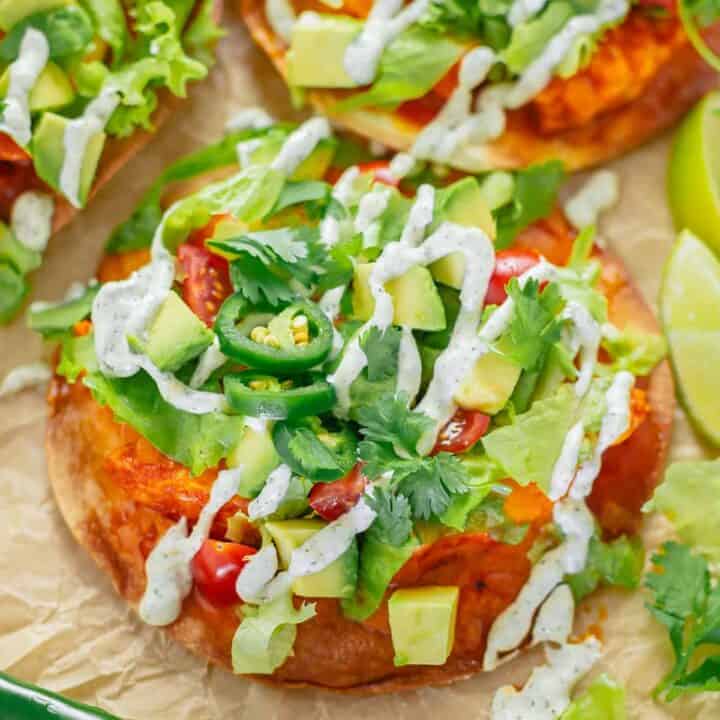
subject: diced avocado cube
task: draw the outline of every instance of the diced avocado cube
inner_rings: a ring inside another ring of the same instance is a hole
[[[438,201],[440,208],[436,220],[436,224],[446,221],[469,227],[476,227],[486,232],[491,239],[495,238],[495,225],[492,215],[485,202],[479,185],[475,178],[465,178],[444,189]],[[439,283],[461,290],[465,268],[465,257],[459,253],[453,253],[433,263],[430,267],[433,276]]]
[[[500,411],[506,404],[513,392],[521,373],[521,368],[496,352],[491,351],[478,359],[471,373],[458,388],[454,396],[455,402],[464,409],[480,411],[491,415]]]
[[[344,58],[347,48],[362,29],[363,24],[360,20],[334,15],[319,14],[315,12],[303,12],[293,27],[290,48],[285,57],[289,85],[297,87],[332,88],[352,88],[358,85],[347,73],[344,66]]]
[[[384,287],[392,297],[394,308],[393,324],[406,325],[414,329],[429,331],[443,330],[446,326],[446,319],[444,306],[429,270],[422,266],[415,266],[403,275],[388,282]],[[354,317],[365,322],[373,315],[375,303],[370,288],[369,281],[374,265],[373,263],[357,264],[354,275],[352,299]]]
[[[65,6],[75,4],[75,0],[0,0],[0,30],[7,31],[27,16],[40,12]]]
[[[156,366],[164,371],[174,372],[206,349],[213,341],[213,334],[179,297],[176,293],[171,292],[151,322],[147,334],[147,341],[142,349]]]
[[[354,540],[349,549],[339,558],[323,570],[317,573],[296,579],[293,583],[293,593],[303,597],[314,597],[349,598],[354,594],[357,582],[358,566],[358,541]],[[326,526],[324,521],[312,519],[299,519],[282,521],[268,522],[265,526],[275,542],[278,553],[281,568],[286,569],[289,565],[292,551]]]
[[[238,495],[247,498],[254,498],[260,493],[269,475],[280,463],[280,458],[276,450],[269,430],[257,430],[247,426],[237,445],[227,457],[227,463],[230,468],[242,467],[243,470],[238,489]]]
[[[388,603],[390,628],[395,655],[394,661],[396,666],[409,665],[443,665],[447,660],[453,648],[459,591],[458,587],[450,586],[433,586],[395,590]]]
[[[57,109],[69,104],[76,97],[71,83],[66,73],[54,63],[50,62],[46,65],[32,89],[29,98],[29,107],[32,112]],[[5,97],[9,84],[9,67],[0,77],[0,97]]]
[[[60,177],[65,158],[65,145],[64,138],[66,129],[70,121],[66,118],[51,112],[46,112],[42,116],[33,137],[33,156],[35,168],[39,176],[55,189],[60,191]],[[105,133],[101,132],[92,136],[87,144],[81,168],[80,179],[79,197],[83,206],[86,201],[92,185],[106,138]]]
[[[0,222],[0,262],[6,262],[16,268],[20,274],[24,275],[36,269],[40,266],[42,258],[42,254],[25,246],[17,240],[12,232],[4,223]]]

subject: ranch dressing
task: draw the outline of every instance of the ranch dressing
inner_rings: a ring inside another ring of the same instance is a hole
[[[36,252],[43,252],[46,248],[51,234],[54,209],[54,200],[49,194],[37,191],[26,191],[15,200],[11,212],[11,228],[16,239],[25,247]]]
[[[533,627],[532,646],[545,642],[552,642],[563,645],[571,634],[575,605],[573,596],[568,584],[560,584],[552,591],[539,610]]]
[[[31,115],[29,105],[30,94],[49,59],[49,44],[45,35],[35,28],[28,28],[23,35],[20,45],[18,58],[8,67],[9,81],[7,93],[3,100],[4,108],[0,116],[0,132],[5,132],[23,147],[29,143],[32,137]]]
[[[591,637],[580,643],[563,645],[557,649],[547,646],[546,651],[547,664],[534,669],[526,685],[519,691],[510,685],[500,688],[494,696],[491,711],[491,720],[557,720],[570,704],[570,693],[577,682],[590,670],[601,656],[601,644],[596,638]]]
[[[596,225],[601,213],[615,206],[619,198],[619,179],[616,173],[608,170],[602,170],[593,174],[590,178],[564,205],[565,215],[576,229],[580,230],[589,226]]]
[[[369,192],[362,196],[360,200],[354,224],[355,231],[363,235],[363,247],[365,248],[377,246],[381,227],[380,219],[387,207],[391,194],[391,189],[383,185],[377,185]]]
[[[103,131],[111,116],[119,104],[120,98],[119,92],[111,85],[107,85],[94,100],[89,103],[81,117],[69,121],[64,134],[64,149],[63,164],[61,168],[59,181],[60,189],[73,206],[79,209],[82,205],[79,197],[82,167],[88,145],[92,138]]]
[[[292,472],[289,466],[285,464],[281,464],[274,470],[269,475],[259,495],[251,501],[248,507],[248,515],[250,520],[254,521],[272,514],[277,510],[287,493],[292,475]]]
[[[253,554],[243,568],[236,581],[236,591],[240,599],[245,602],[256,603],[260,602],[263,591],[276,575],[278,568],[278,560],[276,548],[273,543],[269,542],[262,547],[257,553]]]
[[[191,388],[196,389],[200,387],[209,379],[213,372],[221,367],[226,363],[228,358],[220,350],[218,337],[214,336],[212,344],[204,351],[200,358],[192,376],[189,384]]]
[[[397,393],[405,393],[412,404],[420,389],[422,374],[422,363],[418,347],[411,329],[404,325],[401,329],[401,337],[398,356],[398,375],[396,389]]]
[[[252,107],[242,109],[235,113],[227,122],[225,128],[226,133],[236,132],[244,130],[259,130],[270,126],[275,122],[273,117],[260,107]]]
[[[343,66],[348,76],[360,86],[372,83],[376,76],[382,54],[386,47],[402,32],[420,19],[430,5],[430,0],[415,0],[403,7],[402,0],[375,0],[367,20],[358,36],[348,46],[343,59]]]
[[[139,615],[146,623],[157,626],[169,625],[177,619],[180,614],[183,601],[192,588],[191,562],[208,536],[217,512],[236,494],[241,473],[239,469],[221,471],[214,483],[208,501],[201,511],[193,530],[188,534],[187,521],[185,517],[169,528],[148,556],[145,567],[147,580],[146,589],[139,606]]]
[[[547,5],[547,0],[514,0],[508,12],[508,20],[511,26],[515,27],[524,23],[532,17],[540,12]]]
[[[308,158],[322,140],[331,137],[330,125],[326,119],[321,117],[317,117],[308,120],[290,134],[283,145],[280,151],[271,164],[271,168],[290,176],[304,160]]]
[[[269,24],[275,34],[284,40],[287,45],[291,43],[292,31],[296,21],[296,15],[292,6],[289,0],[266,0],[265,5],[266,16]]]
[[[9,396],[25,389],[46,383],[52,376],[52,371],[46,363],[40,362],[36,362],[18,366],[9,371],[0,384],[0,398]]]
[[[580,366],[575,388],[578,397],[584,397],[590,386],[597,361],[597,357],[602,337],[602,328],[594,319],[586,308],[578,302],[569,301],[563,311],[562,318],[569,320],[573,323],[573,333],[580,352]]]
[[[575,475],[578,458],[584,438],[585,428],[581,419],[571,429],[565,438],[561,452],[553,468],[549,498],[554,501],[559,499],[566,494]]]

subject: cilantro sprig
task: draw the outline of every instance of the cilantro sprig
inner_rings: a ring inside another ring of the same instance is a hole
[[[674,542],[667,542],[662,547],[661,552],[652,557],[655,568],[646,578],[646,586],[654,593],[653,602],[646,605],[657,620],[667,627],[675,657],[674,667],[655,689],[655,695],[670,701],[685,693],[690,693],[720,690],[720,653],[713,655],[702,653],[704,659],[698,664],[695,660],[699,650],[711,646],[720,646],[720,583],[712,582],[707,561],[703,557],[693,554],[687,546]]]

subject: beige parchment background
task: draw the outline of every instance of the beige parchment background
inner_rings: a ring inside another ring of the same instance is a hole
[[[114,593],[110,584],[72,540],[55,506],[47,483],[43,444],[45,406],[43,390],[37,388],[0,401],[0,670],[98,706],[127,720],[304,720],[308,718],[354,720],[426,720],[449,717],[458,720],[487,719],[492,689],[509,680],[523,681],[526,668],[511,665],[490,676],[481,676],[454,686],[370,699],[349,698],[312,691],[281,691],[260,686],[211,667],[166,639],[162,632],[143,625]],[[219,135],[229,114],[242,107],[263,104],[280,119],[294,117],[283,85],[236,20],[220,47],[220,61],[209,79],[144,151],[103,189],[88,210],[51,243],[42,269],[34,278],[36,299],[59,299],[71,281],[92,277],[109,230],[128,215],[141,194],[166,163]],[[600,667],[626,685],[633,720],[710,720],[720,718],[720,696],[704,695],[663,706],[651,702],[648,693],[668,666],[671,651],[663,633],[643,608],[642,594],[605,593],[580,615],[592,623],[604,609],[610,617],[604,623],[607,650]],[[622,178],[622,202],[604,221],[601,230],[609,245],[624,258],[646,297],[655,304],[662,266],[674,237],[663,197],[667,141],[661,140],[614,164]],[[44,352],[40,341],[18,322],[8,329],[0,329],[0,377],[17,364],[37,360]],[[679,411],[673,448],[674,458],[700,457],[704,454]],[[649,545],[657,545],[668,533],[667,525],[655,518],[646,532]]]

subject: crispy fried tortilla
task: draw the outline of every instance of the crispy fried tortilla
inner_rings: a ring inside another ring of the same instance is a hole
[[[137,609],[145,587],[145,558],[162,534],[182,514],[192,523],[207,500],[216,470],[191,479],[184,467],[162,456],[126,425],[115,422],[109,409],[100,407],[80,381],[72,385],[56,376],[49,393],[51,412],[47,433],[48,470],[57,501],[72,533],[109,575],[118,593]],[[293,654],[272,676],[256,677],[261,681],[289,687],[310,686],[358,694],[374,694],[448,683],[480,672],[486,636],[493,619],[514,599],[531,569],[522,545],[505,545],[476,532],[451,535],[421,547],[395,577],[392,587],[419,585],[435,582],[461,585],[457,638],[452,655],[443,667],[394,666],[392,644],[387,619],[387,602],[364,624],[345,619],[336,600],[317,600],[317,616],[299,626]],[[674,405],[673,385],[668,363],[663,361],[643,383],[651,411],[629,438],[609,451],[589,502],[608,535],[638,530],[641,507],[658,482],[668,448]],[[236,610],[211,608],[194,589],[184,603],[181,617],[166,630],[196,654],[224,667],[231,668],[231,640],[239,622]],[[657,332],[654,317],[617,259],[603,253],[602,287],[608,298],[610,320],[620,328],[630,322],[636,327]],[[538,223],[523,234],[519,243],[537,248],[553,262],[566,260],[569,245],[561,223],[551,220]],[[237,497],[220,512],[213,533],[223,533],[225,520],[237,507]],[[529,664],[534,658],[529,654],[516,661]],[[122,268],[129,273],[133,263]]]
[[[707,91],[718,85],[718,74],[704,62],[684,35],[672,40],[673,51],[663,55],[655,72],[647,75],[642,86],[629,91],[626,97],[607,99],[607,110],[588,118],[579,117],[569,128],[553,132],[555,114],[568,115],[569,110],[555,97],[553,84],[534,103],[509,113],[507,131],[495,142],[470,144],[457,151],[452,160],[454,166],[470,172],[498,169],[513,169],[553,159],[560,159],[570,171],[600,164],[632,149],[670,127]],[[366,108],[339,114],[333,109],[340,96],[331,90],[311,90],[307,96],[315,109],[331,118],[338,126],[371,138],[399,151],[410,149],[422,125],[395,112],[378,108]],[[282,75],[286,75],[285,59],[286,45],[273,31],[266,18],[263,0],[236,0],[237,5],[255,40],[265,51]],[[632,73],[643,76],[642,40],[629,37],[632,53],[628,60]],[[720,25],[714,25],[704,33],[708,44],[716,50],[720,50]],[[580,78],[588,81],[592,97],[599,93],[595,78]],[[557,80],[556,86],[575,81]],[[609,57],[606,66],[613,72]]]

